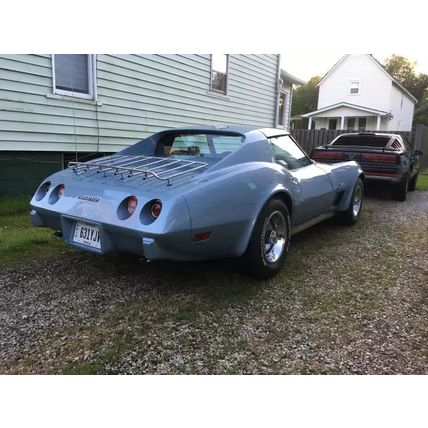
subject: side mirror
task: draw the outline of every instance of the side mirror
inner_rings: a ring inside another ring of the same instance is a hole
[[[415,150],[414,154],[418,156],[423,156],[423,152],[419,150]]]

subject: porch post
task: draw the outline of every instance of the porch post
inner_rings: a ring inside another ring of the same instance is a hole
[[[343,130],[345,129],[345,116],[341,116],[341,118],[340,129]]]
[[[309,117],[308,124],[308,128],[310,131],[312,124],[312,117]]]
[[[380,129],[381,121],[381,117],[379,114],[377,117],[377,121],[376,130],[379,131]]]

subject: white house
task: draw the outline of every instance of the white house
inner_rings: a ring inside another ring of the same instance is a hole
[[[381,64],[370,54],[362,54],[356,55],[346,54],[327,72],[318,85],[319,90],[317,111],[307,113],[301,116],[309,118],[308,129],[323,129],[401,131],[411,131],[415,106],[417,99],[387,72]]]

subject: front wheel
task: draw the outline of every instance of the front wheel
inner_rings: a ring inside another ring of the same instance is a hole
[[[363,203],[364,191],[364,185],[362,179],[358,178],[353,191],[349,206],[347,210],[343,212],[339,212],[336,217],[338,223],[344,225],[355,225],[357,222],[361,213]]]
[[[247,250],[243,257],[245,271],[251,275],[260,278],[268,278],[276,275],[285,263],[288,252],[290,240],[290,219],[287,207],[281,200],[275,199],[271,199],[266,204],[258,216]]]

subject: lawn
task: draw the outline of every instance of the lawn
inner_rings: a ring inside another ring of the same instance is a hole
[[[29,203],[30,197],[13,198],[9,197],[0,197],[0,267],[8,264],[21,263],[27,260],[40,259],[57,255],[70,250],[61,240],[52,236],[52,230],[43,228],[36,228],[32,226],[29,213]]]
[[[428,190],[428,169],[424,170],[419,176],[417,184],[417,189],[420,190]]]

